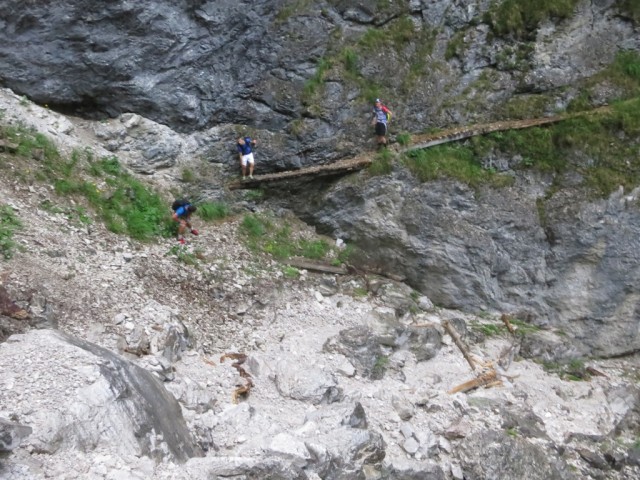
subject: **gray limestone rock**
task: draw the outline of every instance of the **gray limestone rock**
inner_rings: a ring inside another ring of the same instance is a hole
[[[59,450],[74,449],[89,451],[105,446],[127,455],[133,453],[149,456],[157,460],[170,459],[183,462],[191,457],[201,455],[200,449],[195,446],[184,421],[178,403],[152,374],[101,347],[60,332],[51,330],[35,330],[23,335],[14,335],[9,341],[0,345],[0,368],[7,373],[6,365],[14,365],[17,358],[28,358],[30,362],[22,362],[23,370],[0,377],[0,402],[5,410],[16,415],[34,431],[27,441],[35,451],[53,453]],[[44,398],[41,393],[44,389],[48,392]]]
[[[31,434],[33,430],[31,427],[23,425],[0,418],[0,453],[10,452],[18,446],[22,440],[26,438]]]

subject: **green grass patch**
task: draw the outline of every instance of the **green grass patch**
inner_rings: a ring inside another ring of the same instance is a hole
[[[350,75],[353,77],[357,77],[359,74],[358,59],[358,55],[356,51],[352,48],[345,48],[342,53],[342,61],[344,68],[348,75]]]
[[[8,205],[0,205],[0,253],[5,259],[9,259],[12,257],[17,245],[13,239],[14,234],[22,225],[14,211],[13,208]]]
[[[7,127],[6,132],[6,136],[11,140],[18,143],[17,154],[26,157],[34,155],[36,149],[43,152],[44,161],[59,161],[60,155],[54,144],[49,138],[42,134],[29,129],[18,127]]]
[[[483,323],[475,321],[470,322],[470,326],[473,331],[480,333],[486,337],[493,337],[498,336],[502,334],[506,331],[506,327],[502,325],[490,323]]]
[[[230,212],[229,207],[225,203],[221,202],[204,202],[204,203],[197,205],[197,215],[205,221],[221,220],[229,216]]]
[[[391,173],[393,169],[393,155],[390,151],[386,149],[376,155],[371,164],[368,168],[369,175],[374,176],[387,175]]]
[[[551,125],[517,130],[508,130],[475,137],[465,142],[441,145],[427,149],[411,151],[403,157],[403,161],[419,180],[425,182],[443,178],[452,178],[474,187],[484,184],[496,187],[508,185],[514,180],[509,176],[496,173],[482,166],[479,160],[491,155],[522,159],[512,169],[531,169],[541,172],[554,174],[554,189],[562,188],[563,175],[570,170],[581,176],[583,186],[597,197],[605,197],[621,186],[628,190],[640,185],[640,157],[637,146],[640,141],[640,96],[632,99],[615,103],[609,112],[574,117]],[[629,60],[626,65],[636,65]]]
[[[456,144],[446,144],[423,150],[415,150],[408,153],[404,158],[404,163],[420,181],[425,182],[446,178],[452,178],[474,187],[484,184],[489,184],[500,187],[505,185],[512,180],[483,168],[475,155],[473,150],[465,146]]]
[[[199,262],[198,255],[189,251],[185,245],[173,245],[165,255],[166,256],[174,256],[178,261],[187,265],[196,266]]]
[[[368,290],[365,288],[361,287],[357,287],[353,289],[353,296],[357,298],[361,298],[369,296],[368,295]]]
[[[534,325],[530,324],[518,319],[510,319],[510,323],[516,327],[517,327],[517,333],[523,335],[539,332],[540,328]]]
[[[302,239],[299,243],[299,248],[301,255],[306,258],[315,259],[322,259],[329,253],[330,247],[328,243],[324,240],[310,240]]]
[[[282,270],[284,277],[290,279],[296,279],[300,277],[300,272],[297,268],[290,266],[284,266]]]
[[[248,214],[243,217],[241,225],[241,231],[247,236],[251,239],[257,239],[261,237],[266,233],[268,224],[264,220],[257,216],[252,214]]]
[[[333,266],[338,266],[342,264],[347,263],[354,254],[355,254],[356,250],[354,246],[350,244],[348,244],[341,249],[338,249],[336,256],[332,261]]]
[[[307,105],[311,103],[313,99],[320,91],[320,90],[324,84],[324,79],[326,72],[332,68],[332,62],[326,58],[319,58],[315,74],[305,83],[303,91],[303,103]]]
[[[61,156],[52,141],[42,134],[20,126],[2,128],[2,136],[19,145],[17,156],[37,158],[35,178],[53,185],[57,194],[61,196],[77,196],[84,197],[105,223],[108,229],[116,233],[125,233],[135,239],[146,240],[159,235],[169,235],[174,227],[169,215],[168,207],[159,195],[124,170],[116,157],[106,157],[95,161],[90,149],[74,150],[68,158]],[[88,215],[81,209],[70,214],[82,223],[87,223],[91,221]]]
[[[323,239],[294,238],[290,224],[276,221],[261,215],[248,214],[243,217],[240,228],[246,238],[248,247],[252,250],[266,253],[278,259],[283,260],[296,256],[300,256],[311,259],[320,260],[335,256],[333,248]]]
[[[461,30],[455,33],[449,41],[446,48],[445,53],[445,59],[448,60],[458,56],[461,57],[466,47],[464,39],[466,32]]]

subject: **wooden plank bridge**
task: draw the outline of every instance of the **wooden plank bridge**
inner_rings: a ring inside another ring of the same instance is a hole
[[[581,116],[610,112],[610,106],[603,106],[588,111],[533,119],[504,121],[448,129],[436,133],[417,135],[412,136],[412,144],[400,149],[398,153],[406,153],[413,150],[423,149],[442,144],[499,131],[522,129],[550,124]],[[235,180],[227,185],[230,190],[255,188],[263,184],[272,183],[307,176],[322,176],[339,175],[360,170],[370,165],[375,155],[375,151],[370,151],[351,158],[344,159],[325,165],[316,165],[299,169],[260,175],[254,175],[253,179]]]

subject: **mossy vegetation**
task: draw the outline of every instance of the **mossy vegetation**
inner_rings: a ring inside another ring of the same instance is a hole
[[[617,3],[619,9],[623,14],[627,16],[636,24],[640,24],[640,3],[636,0],[618,0]]]
[[[561,379],[572,381],[582,381],[591,379],[591,374],[585,364],[583,359],[576,358],[566,362],[543,362],[543,368],[548,372],[557,374]]]
[[[445,59],[449,60],[455,57],[462,57],[463,53],[466,48],[466,44],[464,40],[466,31],[462,30],[455,33],[449,41],[446,48],[445,53]]]
[[[494,34],[503,37],[509,36],[520,39],[527,38],[535,32],[541,22],[550,18],[561,20],[572,16],[579,0],[503,0],[495,1],[483,19],[485,23],[489,24]]]
[[[331,42],[327,55],[319,60],[314,74],[305,84],[302,95],[302,101],[313,112],[317,109],[311,108],[318,104],[324,81],[329,71],[341,76],[348,82],[355,85],[359,92],[359,99],[363,102],[371,102],[376,98],[385,98],[389,92],[393,90],[400,80],[403,89],[408,90],[414,82],[424,74],[426,67],[426,61],[433,48],[435,41],[435,33],[417,27],[409,14],[402,14],[391,20],[383,27],[371,27],[355,40],[344,40],[341,29],[336,29],[331,36]],[[373,77],[362,73],[362,67],[374,56],[378,56],[381,51],[391,52],[404,58],[403,64],[407,66],[406,71],[396,72],[394,77],[382,76]]]

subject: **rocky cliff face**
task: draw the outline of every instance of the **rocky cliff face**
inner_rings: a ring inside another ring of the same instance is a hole
[[[579,190],[567,190],[551,202],[549,218],[541,219],[536,202],[543,194],[544,179],[526,173],[515,186],[501,189],[487,188],[479,192],[455,182],[419,183],[405,172],[399,172],[393,178],[379,177],[363,181],[357,187],[351,182],[338,183],[327,191],[315,191],[304,200],[290,204],[299,214],[326,231],[362,247],[368,264],[389,272],[401,273],[410,284],[440,305],[474,311],[486,309],[510,313],[541,326],[552,325],[566,332],[574,348],[563,349],[549,348],[548,357],[557,359],[578,355],[614,356],[638,351],[640,344],[637,280],[640,273],[635,240],[640,232],[640,213],[637,208],[638,190],[630,192],[618,191],[609,198],[597,201],[582,198]]]
[[[394,130],[410,132],[503,116],[502,108],[511,97],[532,92],[550,94],[544,111],[552,112],[579,94],[576,87],[608,64],[620,49],[640,49],[635,25],[616,0],[576,2],[575,12],[566,19],[550,18],[525,38],[496,35],[488,16],[494,2],[482,0],[467,0],[460,2],[415,0],[394,2],[265,0],[249,2],[192,0],[95,3],[90,1],[26,2],[9,0],[0,5],[0,83],[41,104],[94,118],[134,112],[183,132],[228,124],[245,127],[267,138],[261,168],[280,169],[332,160],[361,149],[368,137],[369,101],[380,95],[394,110]],[[604,103],[615,93],[602,87],[597,100]],[[226,155],[228,150],[218,148],[208,156]]]

